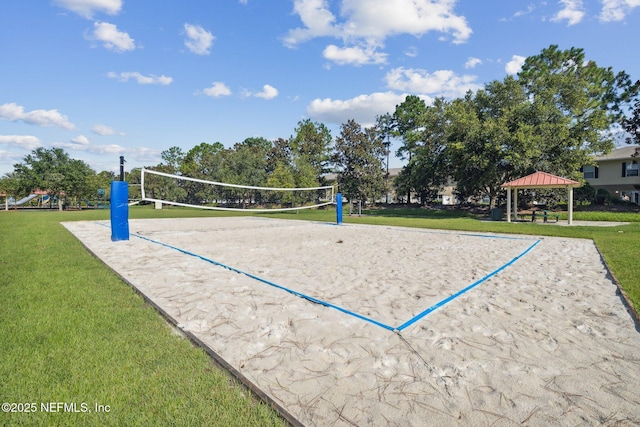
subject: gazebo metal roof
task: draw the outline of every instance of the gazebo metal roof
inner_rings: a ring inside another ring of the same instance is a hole
[[[529,175],[509,182],[502,185],[501,187],[506,188],[508,187],[513,188],[558,188],[577,187],[582,186],[580,182],[561,177],[544,172],[539,171]]]

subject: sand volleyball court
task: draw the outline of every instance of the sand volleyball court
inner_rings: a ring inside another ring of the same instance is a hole
[[[591,240],[441,231],[382,226],[344,225],[248,217],[219,218],[130,220],[131,240],[112,242],[109,222],[68,222],[63,224],[93,253],[145,296],[186,333],[196,338],[299,423],[310,426],[543,425],[640,425],[640,336]]]

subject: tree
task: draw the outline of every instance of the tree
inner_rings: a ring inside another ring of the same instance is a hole
[[[81,201],[90,197],[96,194],[99,187],[95,172],[88,164],[81,160],[72,159],[64,169],[63,187],[67,198],[75,199],[77,206],[81,206]]]
[[[0,179],[0,192],[4,193],[5,198],[5,202],[9,197],[13,196],[15,198],[19,194],[21,185],[20,184],[19,179],[15,173],[8,173]]]
[[[455,100],[448,111],[448,120],[451,124],[449,130],[449,145],[447,150],[459,196],[463,200],[472,197],[489,196],[491,208],[494,204],[503,183],[531,172],[536,159],[540,158],[544,145],[530,124],[531,106],[523,87],[511,76],[502,81],[493,81],[474,94],[467,94],[464,100]]]
[[[626,142],[630,144],[640,144],[640,100],[635,102],[632,116],[629,118],[625,117],[622,121],[622,127],[628,134]],[[640,86],[640,80],[635,84]]]
[[[295,128],[295,135],[290,138],[290,143],[293,155],[297,155],[301,157],[303,161],[312,167],[315,172],[315,177],[318,182],[323,182],[323,175],[329,172],[328,166],[331,160],[331,147],[332,139],[330,131],[324,124],[305,119],[299,122],[297,128]]]
[[[402,145],[397,151],[396,155],[403,159],[411,160],[417,146],[422,140],[424,134],[426,106],[425,101],[415,95],[408,95],[402,103],[396,106],[393,116],[393,121],[394,135],[402,139]]]
[[[272,146],[271,142],[263,138],[248,138],[240,143],[236,143],[232,149],[224,150],[221,174],[221,182],[250,186],[265,186],[268,178],[267,167],[267,156]],[[260,203],[262,195],[258,192],[248,189],[240,189],[232,191],[230,190],[226,192],[226,199],[234,199],[239,200],[244,209],[247,203],[255,202]]]
[[[284,188],[294,188],[296,185],[294,175],[291,166],[283,162],[279,162],[267,180],[267,187]],[[292,203],[292,191],[274,191],[269,193],[269,198],[271,202],[288,203]]]
[[[384,193],[384,177],[383,160],[385,152],[384,144],[375,128],[367,128],[363,130],[359,124],[353,120],[349,120],[346,124],[342,124],[340,136],[336,138],[334,162],[338,170],[338,182],[341,190],[349,201],[360,200],[365,202],[374,201]]]
[[[403,144],[397,149],[396,155],[410,164],[417,147],[421,144],[425,128],[424,120],[427,107],[424,100],[414,95],[408,95],[402,103],[396,106],[395,110],[392,117],[393,133],[394,136],[401,138]],[[408,166],[407,170],[402,170],[403,177],[399,179],[404,183],[403,187],[407,190],[407,202],[411,202],[411,192],[413,188],[411,177],[411,170],[412,166]]]
[[[392,114],[386,113],[376,117],[376,127],[379,131],[382,139],[385,146],[385,153],[386,157],[385,166],[386,166],[385,179],[386,203],[388,204],[390,202],[389,197],[389,193],[391,189],[389,181],[389,167],[390,145],[390,138],[393,132],[394,123]]]
[[[280,165],[292,165],[292,148],[290,140],[279,138],[274,141],[267,155],[267,169],[269,173],[273,172]]]
[[[447,182],[449,174],[445,157],[445,150],[447,143],[446,134],[448,125],[445,114],[447,103],[443,98],[437,98],[432,105],[425,108],[420,119],[422,127],[410,132],[414,141],[413,154],[408,163],[401,172],[400,182],[404,182],[410,190],[418,194],[421,204],[425,204],[429,200],[434,199],[443,185]]]
[[[51,199],[58,198],[58,207],[62,210],[62,196],[65,190],[75,191],[79,189],[79,182],[94,173],[84,162],[77,160],[72,160],[66,152],[60,148],[46,149],[41,147],[34,150],[24,158],[24,162],[14,165],[15,172],[21,184],[21,190],[25,192],[41,189],[46,191]]]
[[[163,165],[166,166],[165,170],[169,173],[173,174],[179,171],[180,167],[185,155],[182,149],[176,146],[173,146],[168,149],[161,152],[161,157],[163,161]]]
[[[541,148],[539,160],[535,163],[534,168],[560,175],[580,179],[579,168],[591,162],[594,154],[609,152],[615,146],[610,132],[611,126],[621,121],[627,108],[638,96],[639,83],[633,84],[625,72],[614,73],[611,68],[599,67],[593,60],[587,60],[582,49],[576,48],[560,51],[556,45],[551,45],[538,55],[527,58],[517,79],[524,88],[533,108],[529,123],[534,127]]]
[[[183,157],[179,167],[179,171],[181,175],[193,178],[212,181],[218,181],[221,175],[222,163],[222,154],[224,147],[221,143],[217,142],[213,144],[203,142],[188,151]],[[187,202],[196,204],[211,201],[222,196],[214,186],[202,183],[190,181],[183,181],[181,185],[187,193],[186,198]]]

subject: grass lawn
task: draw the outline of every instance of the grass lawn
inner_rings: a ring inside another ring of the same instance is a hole
[[[213,364],[206,353],[174,333],[163,318],[126,284],[98,260],[91,256],[78,241],[59,224],[63,220],[109,220],[109,210],[73,212],[28,211],[0,212],[0,366],[0,402],[16,402],[16,409],[32,409],[31,402],[36,404],[35,413],[0,413],[0,425],[175,425],[267,426],[286,424],[269,406],[259,401]],[[345,217],[345,222],[490,232],[529,234],[593,239],[616,277],[636,308],[640,308],[640,263],[636,260],[640,249],[640,214],[623,214],[626,218],[595,212],[575,212],[575,220],[608,219],[618,221],[634,221],[630,225],[615,227],[565,227],[539,224],[480,221],[468,215],[417,210],[382,209],[361,217]],[[211,211],[170,208],[157,211],[150,207],[133,207],[130,212],[130,218],[195,217],[221,215]],[[330,210],[268,215],[279,218],[333,221],[336,213]],[[42,405],[48,405],[60,412],[44,412]],[[49,402],[68,403],[67,409]],[[95,412],[96,404],[102,405],[103,412]]]
[[[109,211],[61,212],[0,212],[0,357],[0,401],[27,404],[35,413],[0,413],[0,425],[28,425],[195,426],[208,425],[231,426],[268,426],[287,425],[275,411],[252,396],[225,372],[217,368],[206,353],[175,333],[155,310],[97,259],[91,256],[77,240],[60,225],[59,221],[109,219]],[[48,404],[59,412],[43,412],[41,404]],[[49,402],[61,402],[71,404],[65,409]],[[95,412],[95,404],[103,405],[104,412]]]

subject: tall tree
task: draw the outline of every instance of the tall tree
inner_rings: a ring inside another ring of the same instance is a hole
[[[97,194],[98,187],[99,183],[95,172],[88,164],[81,160],[73,159],[64,167],[64,175],[63,186],[67,198],[75,199],[76,205],[80,207],[82,201],[91,198]]]
[[[622,120],[622,124],[623,128],[627,133],[627,137],[626,141],[630,144],[640,144],[640,100],[635,102],[633,111],[631,117],[626,117]],[[640,85],[640,80],[635,84]]]
[[[386,157],[385,162],[386,171],[385,172],[385,181],[386,203],[390,203],[389,194],[391,190],[390,181],[389,165],[390,151],[391,144],[390,139],[393,133],[394,122],[391,114],[387,113],[376,117],[376,128],[379,132],[384,144]]]
[[[161,152],[161,157],[163,161],[163,165],[166,167],[165,170],[172,174],[178,172],[185,155],[183,150],[179,147],[173,146],[168,149]]]
[[[424,134],[426,106],[425,101],[415,95],[408,95],[402,103],[396,106],[393,116],[393,121],[394,135],[402,139],[402,144],[396,154],[403,159],[411,160],[416,148],[422,141]]]
[[[447,144],[447,122],[445,111],[448,104],[443,98],[437,98],[432,105],[425,108],[420,119],[421,128],[411,131],[415,143],[412,156],[401,172],[399,182],[403,183],[408,186],[410,190],[418,194],[421,204],[425,204],[429,200],[434,199],[442,187],[448,180],[449,169],[445,160],[445,148]]]
[[[321,183],[324,175],[328,172],[331,159],[331,149],[332,139],[330,131],[324,124],[305,119],[299,122],[297,128],[295,128],[295,135],[290,138],[290,142],[293,153],[299,156],[314,169],[316,180]]]
[[[526,59],[518,77],[533,105],[533,111],[530,124],[535,127],[538,143],[542,145],[541,155],[535,167],[552,173],[579,178],[579,167],[589,163],[594,154],[609,152],[614,146],[613,139],[609,131],[614,123],[619,123],[630,103],[637,99],[639,84],[634,84],[625,72],[614,73],[612,69],[600,67],[593,61],[587,59],[583,50],[578,48],[561,50],[555,45],[551,45],[539,54]]]
[[[250,186],[265,186],[268,178],[267,165],[267,157],[272,145],[271,142],[263,138],[248,138],[240,143],[236,143],[232,149],[225,150],[222,165],[221,182]],[[252,191],[249,189],[239,189],[236,191],[228,191],[228,198],[234,198],[240,201],[243,208],[252,201],[260,202],[262,195],[258,192]]]
[[[403,187],[407,192],[407,202],[411,202],[411,192],[413,188],[411,176],[411,162],[417,147],[421,145],[424,135],[425,125],[424,121],[427,107],[424,100],[415,95],[408,95],[402,103],[396,106],[395,110],[392,117],[393,131],[393,135],[400,138],[402,142],[396,153],[397,156],[409,162],[402,172],[403,176],[399,177],[399,181],[404,183]]]
[[[503,183],[533,171],[537,160],[541,157],[545,145],[531,124],[532,107],[523,88],[513,77],[509,76],[502,81],[494,81],[487,84],[484,89],[466,97],[462,109],[458,108],[457,112],[461,114],[452,120],[466,123],[462,128],[458,122],[455,134],[455,149],[462,149],[462,153],[457,151],[453,165],[459,193],[469,196],[477,196],[488,195],[493,206]]]
[[[342,124],[340,136],[336,138],[334,160],[338,173],[338,182],[341,191],[349,201],[360,200],[364,202],[374,201],[384,193],[384,176],[383,161],[385,150],[383,141],[379,133],[373,128],[367,128],[363,130],[361,126],[353,120],[349,120],[346,124]]]
[[[219,142],[212,144],[204,142],[191,148],[182,159],[179,168],[180,174],[188,177],[211,181],[216,181],[220,178],[222,166],[222,153],[224,146]],[[217,198],[221,197],[216,187],[202,183],[190,181],[183,181],[182,186],[186,192],[186,200],[190,203],[198,204],[204,202],[209,202]]]

